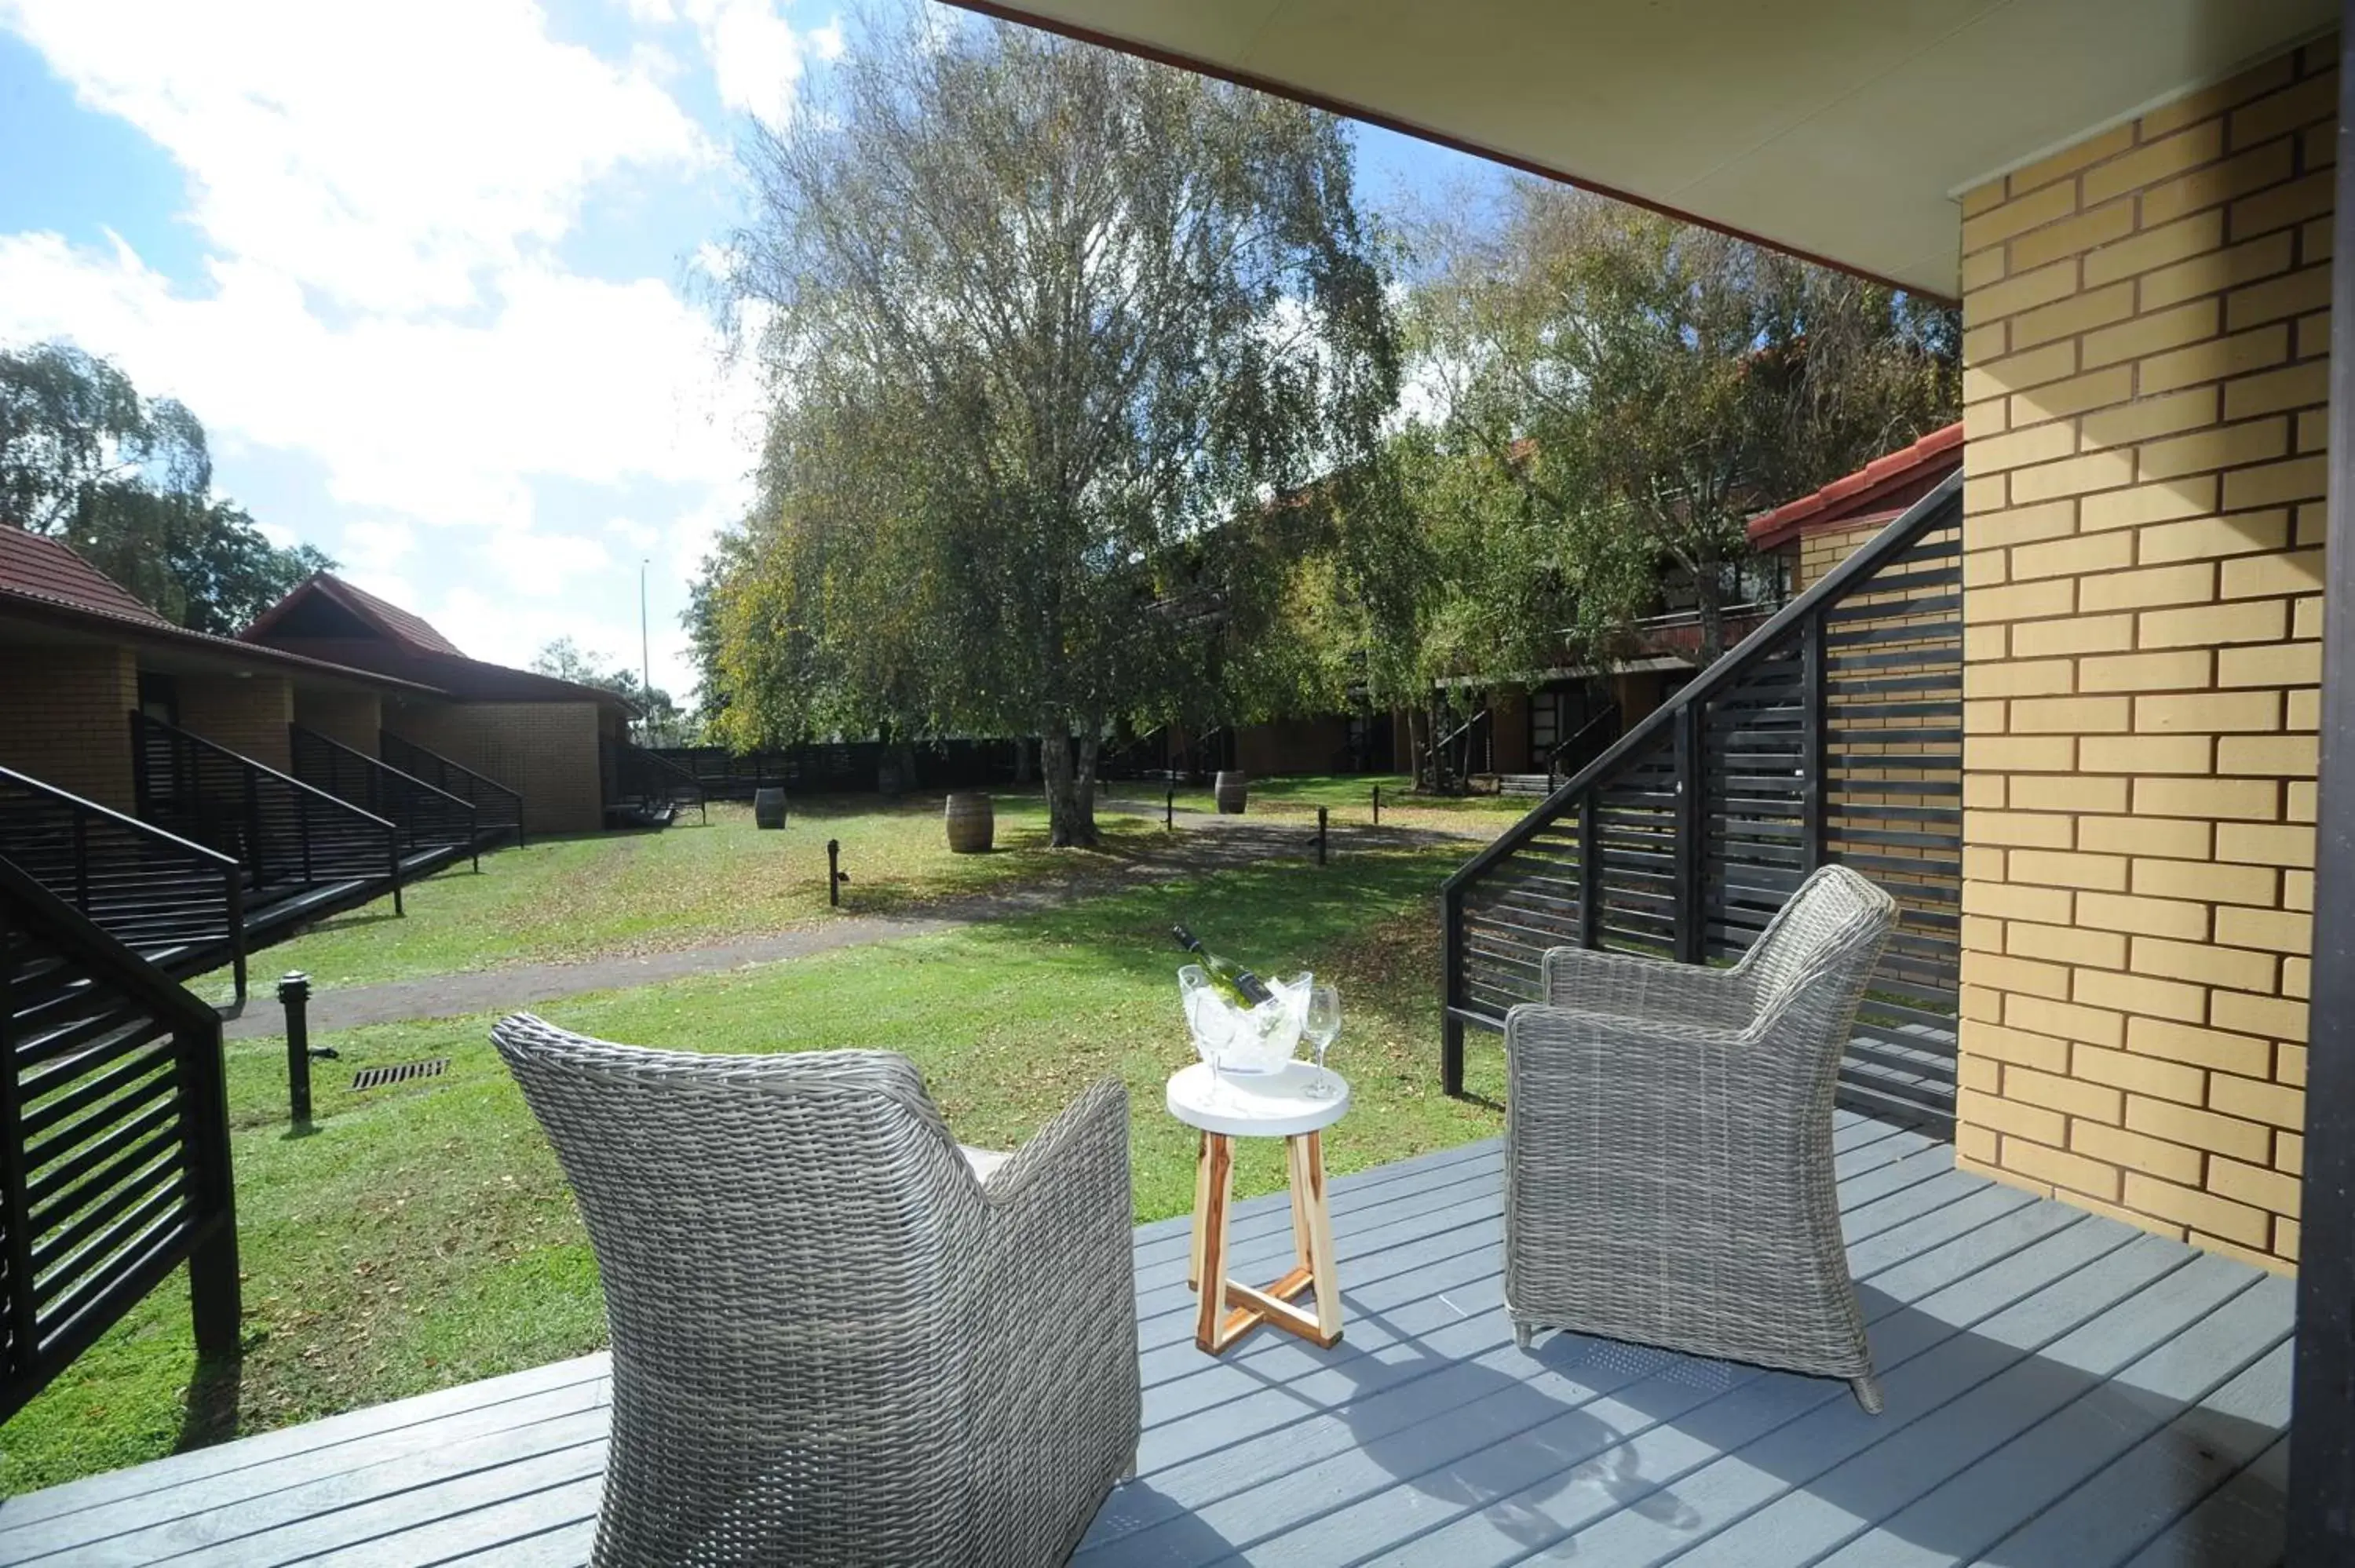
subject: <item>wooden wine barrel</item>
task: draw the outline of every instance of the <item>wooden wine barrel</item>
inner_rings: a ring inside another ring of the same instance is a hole
[[[948,846],[954,853],[976,853],[991,852],[994,842],[994,810],[990,797],[986,792],[952,792],[946,799],[945,825]]]
[[[786,824],[786,797],[783,788],[763,787],[756,789],[753,797],[753,808],[756,824],[758,829],[783,829]]]
[[[1241,770],[1220,770],[1215,775],[1213,796],[1219,814],[1243,814],[1246,809],[1248,784],[1248,775]]]

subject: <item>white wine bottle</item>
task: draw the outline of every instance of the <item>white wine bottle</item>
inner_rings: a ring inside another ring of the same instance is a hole
[[[1272,993],[1267,985],[1249,969],[1207,950],[1185,926],[1172,927],[1172,934],[1180,946],[1194,956],[1214,984],[1226,992],[1242,1007],[1254,1007],[1272,999]]]

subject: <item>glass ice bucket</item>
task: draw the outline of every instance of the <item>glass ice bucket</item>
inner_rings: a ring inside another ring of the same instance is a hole
[[[1182,1002],[1196,1051],[1217,1072],[1242,1075],[1274,1073],[1292,1059],[1301,1036],[1313,979],[1309,972],[1270,983],[1271,1000],[1253,1008],[1241,1007],[1211,981],[1200,965],[1188,964],[1178,970]]]

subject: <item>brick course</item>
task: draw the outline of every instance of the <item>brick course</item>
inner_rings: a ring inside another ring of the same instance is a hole
[[[2326,39],[1992,183],[1965,197],[1966,814],[1959,1152],[1966,1164],[2174,1235],[2287,1267],[2295,1259],[2314,780],[2319,624],[2336,41]]]
[[[133,757],[128,715],[137,704],[136,661],[128,646],[9,645],[0,649],[0,764],[128,815],[134,811]]]
[[[294,715],[292,685],[284,676],[257,674],[250,676],[181,676],[175,682],[180,727],[210,742],[282,773],[292,773],[289,726]]]
[[[387,706],[383,727],[522,794],[526,831],[532,835],[596,832],[603,825],[603,798],[599,745],[599,707],[593,703],[475,703],[451,705],[405,701]]]

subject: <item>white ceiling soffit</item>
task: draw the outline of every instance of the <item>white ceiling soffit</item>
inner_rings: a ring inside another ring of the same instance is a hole
[[[1942,297],[1958,293],[1959,191],[2319,33],[2336,19],[2333,0],[952,0],[968,8],[1026,21],[1274,90],[1540,171]]]

